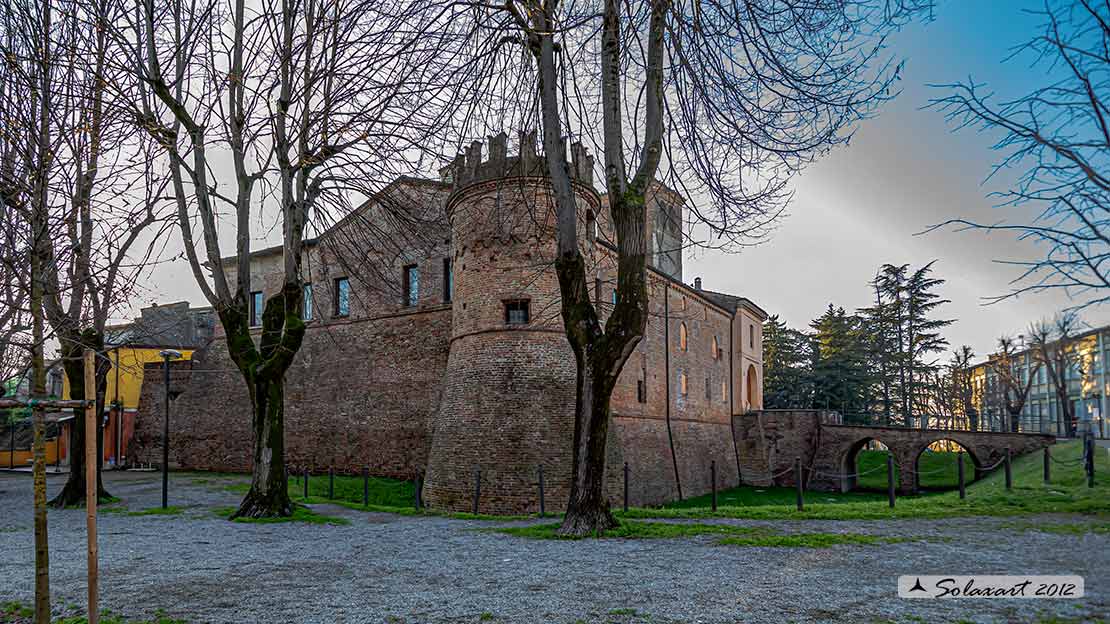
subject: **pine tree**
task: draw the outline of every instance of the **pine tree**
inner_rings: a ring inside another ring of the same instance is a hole
[[[830,304],[825,313],[811,323],[815,348],[815,359],[813,367],[813,407],[839,410],[843,415],[866,411],[871,401],[871,389],[873,378],[870,372],[868,334],[864,329],[864,321],[858,316],[849,314],[841,307],[836,307]]]
[[[791,328],[775,314],[764,323],[763,336],[764,388],[764,407],[768,409],[805,409],[811,407],[812,398],[811,369],[812,362],[808,336],[804,332]]]

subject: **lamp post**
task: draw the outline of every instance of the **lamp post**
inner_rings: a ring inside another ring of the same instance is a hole
[[[168,449],[170,404],[171,398],[169,362],[174,359],[179,359],[183,356],[179,351],[167,349],[159,353],[164,359],[164,417],[162,441],[162,508],[166,509],[168,505]]]

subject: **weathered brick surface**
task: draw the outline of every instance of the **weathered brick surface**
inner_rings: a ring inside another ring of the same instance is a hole
[[[765,410],[738,415],[733,418],[733,430],[740,459],[743,482],[754,485],[793,486],[796,482],[793,470],[795,458],[801,459],[806,487],[824,491],[851,490],[855,485],[856,457],[868,441],[877,440],[889,448],[898,467],[899,491],[906,494],[913,491],[917,460],[928,446],[940,440],[954,440],[967,451],[970,461],[968,468],[979,474],[980,470],[993,465],[1004,457],[1007,448],[1016,456],[1039,450],[1055,442],[1055,437],[1047,435],[912,429],[896,427],[866,427],[839,425],[836,413],[804,410]]]
[[[424,206],[415,212],[427,221],[416,234],[366,226],[383,222],[374,202],[311,244],[303,263],[313,286],[314,314],[303,346],[286,378],[286,444],[288,460],[293,466],[356,472],[366,465],[373,474],[409,478],[418,470],[426,470],[424,498],[434,508],[464,511],[472,509],[476,470],[481,469],[481,513],[529,512],[538,510],[538,466],[544,466],[547,508],[553,512],[566,506],[571,470],[575,368],[561,318],[558,280],[553,267],[555,232],[550,185],[543,178],[521,173],[542,170],[533,155],[508,167],[463,160],[452,169],[465,183],[456,187],[427,181],[402,181],[394,191]],[[716,462],[719,488],[736,485],[737,455],[731,430],[732,415],[760,402],[759,391],[747,391],[747,369],[761,368],[758,309],[722,302],[720,294],[699,291],[653,267],[649,271],[649,318],[646,334],[627,363],[613,394],[605,489],[614,507],[623,503],[623,463],[630,467],[629,496],[632,505],[657,504],[710,491],[710,464]],[[186,392],[173,406],[171,462],[183,467],[217,470],[247,470],[250,459],[250,410],[245,385],[229,358],[221,331],[215,341],[194,358]],[[601,197],[585,184],[577,184],[580,237],[602,319],[611,311],[615,274],[614,252],[606,237],[606,210]],[[148,374],[141,409],[140,461],[159,462],[160,377]],[[252,260],[251,289],[269,296],[281,289],[281,254],[270,249]],[[401,267],[414,264],[420,267],[420,296],[415,308],[404,304]],[[351,310],[346,318],[334,315],[334,281],[338,276],[351,279]],[[528,299],[532,320],[522,327],[505,323],[505,301]],[[682,215],[673,195],[663,194],[669,206],[651,209],[659,228]],[[664,247],[655,250],[661,269],[681,272],[681,261]],[[447,301],[443,269],[449,258],[454,282],[453,300]],[[593,214],[600,220],[597,241],[590,235]],[[234,266],[224,266],[234,284]]]

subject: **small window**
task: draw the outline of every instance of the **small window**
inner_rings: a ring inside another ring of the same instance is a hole
[[[403,305],[407,307],[413,307],[417,305],[419,300],[419,269],[417,265],[408,265],[403,268]]]
[[[750,348],[754,350],[755,336],[755,328],[754,324],[750,324],[750,329],[749,336]]]
[[[707,375],[705,382],[705,397],[707,401],[710,401],[712,397],[712,384],[711,377]]]
[[[618,299],[618,294],[616,289],[614,289],[611,296],[611,301],[612,305],[616,306]]]
[[[263,297],[263,293],[260,291],[251,292],[250,311],[250,326],[257,327],[262,325]]]
[[[712,342],[711,349],[712,347],[711,357],[714,359],[719,359],[720,354],[719,351],[719,342],[716,336],[712,337]]]
[[[638,379],[637,382],[637,399],[639,403],[646,403],[646,385],[644,379]]]
[[[302,315],[302,319],[307,321],[313,319],[313,301],[312,284],[305,284],[303,288]]]
[[[679,374],[679,390],[681,396],[686,396],[688,391],[687,381],[687,377],[685,373],[680,371]]]
[[[728,397],[727,396],[727,385],[725,381],[720,382],[720,397],[722,402],[727,402]]]
[[[448,303],[452,301],[453,293],[452,258],[443,258],[443,271],[444,293],[444,302]]]
[[[679,344],[680,350],[685,351],[687,350],[688,342],[687,328],[685,322],[680,323],[679,332]]]
[[[529,300],[513,300],[504,302],[505,312],[505,322],[508,324],[528,324],[530,321]]]
[[[335,280],[334,315],[341,317],[349,315],[350,292],[349,281],[347,277],[342,277]]]
[[[687,309],[687,299],[683,296],[681,303],[681,309],[684,311],[688,310]]]

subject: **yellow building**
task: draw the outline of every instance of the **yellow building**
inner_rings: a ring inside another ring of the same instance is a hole
[[[106,355],[113,364],[108,374],[105,400],[104,461],[111,465],[127,461],[127,446],[132,437],[139,404],[146,364],[163,362],[162,351],[168,349],[180,351],[183,360],[189,360],[196,349],[211,339],[214,326],[214,315],[211,308],[190,308],[187,302],[156,306],[142,309],[140,318],[131,323],[108,327],[105,331]],[[70,398],[70,381],[62,375],[62,398]],[[68,435],[63,432],[62,458],[66,457]],[[68,431],[68,426],[63,419],[63,425]]]

